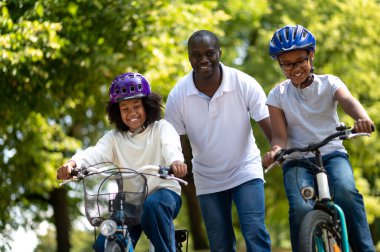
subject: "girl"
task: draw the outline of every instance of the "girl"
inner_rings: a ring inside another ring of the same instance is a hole
[[[152,165],[171,166],[175,176],[182,177],[186,175],[187,169],[182,152],[179,136],[171,124],[161,118],[163,109],[161,96],[151,92],[149,83],[142,74],[129,72],[118,76],[112,81],[109,94],[110,98],[107,107],[108,120],[117,127],[107,133],[98,141],[96,145],[76,154],[57,170],[57,179],[69,179],[72,168],[91,165],[102,162],[111,162],[121,167],[136,169],[146,165]],[[174,228],[173,221],[176,217],[181,207],[181,188],[177,181],[171,180],[163,180],[148,176],[148,196],[144,204],[140,226],[132,227],[130,231],[134,247],[135,246],[143,230],[153,244],[156,251],[175,251]],[[99,236],[94,246],[95,251],[103,251],[105,237]]]

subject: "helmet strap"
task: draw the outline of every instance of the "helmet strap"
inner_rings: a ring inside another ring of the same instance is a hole
[[[132,138],[136,136],[138,134],[142,133],[145,129],[146,127],[143,125],[141,126],[134,131],[131,135]]]
[[[314,80],[314,75],[312,74],[312,70],[310,74],[299,86],[300,88],[304,88],[310,86]]]

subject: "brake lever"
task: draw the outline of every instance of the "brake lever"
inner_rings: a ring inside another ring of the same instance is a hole
[[[173,171],[171,167],[160,167],[159,171],[159,175],[158,173],[157,176],[163,179],[172,179],[177,181],[187,186],[188,184],[188,182],[179,178],[175,177],[173,173]]]
[[[269,165],[264,171],[266,175],[271,169],[272,169],[276,166],[280,164],[280,162],[278,161],[273,162],[271,165]]]
[[[266,175],[271,169],[272,169],[276,166],[281,164],[284,159],[285,161],[286,156],[285,151],[285,149],[283,149],[279,150],[275,155],[274,158],[276,161],[274,162],[266,168],[264,172],[265,172]]]

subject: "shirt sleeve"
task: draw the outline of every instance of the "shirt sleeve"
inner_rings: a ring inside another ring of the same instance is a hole
[[[165,110],[165,118],[175,129],[179,135],[185,135],[186,131],[181,110],[180,103],[179,105],[178,93],[174,93],[174,88],[171,93],[169,95],[166,103]]]
[[[341,88],[345,88],[347,91],[348,89],[344,82],[338,77],[334,76],[330,76],[330,81],[328,82],[332,85],[331,86],[332,91],[333,99],[335,99],[335,92],[339,89]]]
[[[160,123],[160,136],[162,152],[162,156],[164,157],[165,162],[167,166],[171,165],[174,161],[180,161],[184,162],[184,157],[182,153],[180,138],[177,132],[173,126],[168,122],[165,120],[161,120]]]
[[[245,92],[243,89],[243,94],[245,94],[245,99],[248,106],[248,111],[250,114],[251,118],[255,120],[257,122],[269,117],[269,113],[268,108],[265,103],[266,101],[266,96],[264,91],[260,84],[253,78],[250,78],[250,79],[246,86],[247,90]]]
[[[279,108],[281,109],[281,105],[278,93],[279,87],[280,86],[277,86],[273,88],[269,93],[266,101],[266,105],[268,105]]]
[[[77,167],[88,166],[103,162],[113,162],[113,154],[114,146],[113,142],[112,131],[110,131],[101,138],[98,141],[95,146],[93,146],[89,147],[84,150],[80,151],[73,156],[72,159],[76,163]]]

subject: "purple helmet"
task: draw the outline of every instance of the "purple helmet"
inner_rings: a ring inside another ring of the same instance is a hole
[[[109,96],[110,94],[110,102],[115,103],[125,100],[129,99],[145,97],[151,93],[150,85],[143,75],[138,73],[128,72],[115,77],[111,84],[110,91]]]
[[[278,57],[282,53],[299,49],[305,49],[309,51],[314,51],[316,44],[316,40],[312,33],[307,30],[303,26],[299,25],[293,26],[289,25],[281,28],[276,31],[273,36],[270,42],[269,47],[269,52],[270,56],[274,59]]]

